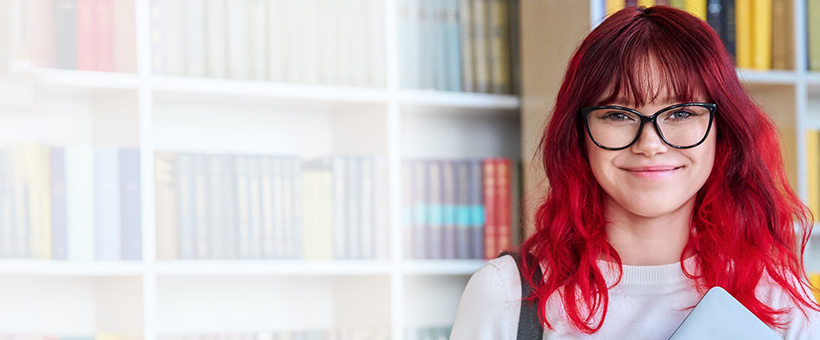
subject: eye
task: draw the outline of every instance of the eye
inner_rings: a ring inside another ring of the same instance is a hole
[[[603,119],[615,121],[623,121],[632,120],[631,116],[623,112],[615,111],[606,114],[601,118]]]

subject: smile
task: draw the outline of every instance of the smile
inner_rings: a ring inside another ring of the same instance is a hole
[[[622,169],[637,177],[647,179],[661,179],[670,177],[679,172],[684,166],[672,168],[666,169],[650,169],[644,170]]]

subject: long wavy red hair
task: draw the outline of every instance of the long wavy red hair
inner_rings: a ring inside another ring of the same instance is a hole
[[[609,297],[605,279],[596,263],[599,257],[613,260],[623,274],[622,263],[615,249],[607,242],[605,230],[604,199],[606,194],[593,176],[587,156],[583,126],[578,114],[580,107],[608,104],[621,95],[640,107],[658,97],[659,91],[646,87],[647,62],[655,62],[670,99],[688,103],[703,91],[718,107],[715,163],[707,181],[697,193],[688,242],[681,256],[681,267],[702,295],[712,286],[722,286],[769,326],[783,328],[786,323],[779,318],[786,310],[772,308],[756,298],[754,291],[765,270],[796,304],[820,311],[816,302],[805,297],[801,290],[808,286],[802,259],[814,218],[788,184],[780,151],[778,129],[764,111],[753,102],[738,79],[733,60],[717,35],[708,24],[684,11],[664,6],[625,8],[607,18],[584,39],[571,58],[550,119],[537,149],[550,186],[546,194],[538,204],[534,217],[535,231],[520,247],[547,267],[543,283],[530,282],[536,287],[530,298],[539,298],[539,319],[553,329],[544,312],[548,297],[562,289],[577,294],[560,294],[569,319],[577,329],[590,334],[600,329],[604,318],[596,325],[588,324],[601,309],[605,318]],[[690,251],[696,254],[700,273],[689,273],[683,265],[684,255]],[[532,277],[533,268],[523,266],[525,277]],[[795,229],[802,229],[800,244]]]

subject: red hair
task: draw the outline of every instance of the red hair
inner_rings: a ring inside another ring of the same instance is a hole
[[[572,55],[552,113],[537,150],[550,185],[534,216],[535,232],[521,246],[521,252],[534,254],[536,262],[547,265],[544,283],[531,283],[535,289],[529,299],[539,298],[539,319],[553,330],[544,313],[548,297],[560,289],[577,294],[560,294],[568,317],[577,329],[590,334],[600,329],[604,318],[596,325],[588,324],[600,309],[606,317],[609,288],[596,262],[599,257],[613,259],[622,277],[623,269],[620,257],[606,239],[604,209],[605,193],[592,174],[585,147],[584,130],[578,114],[580,107],[608,104],[620,96],[639,107],[658,98],[661,90],[650,88],[646,75],[650,63],[655,64],[669,101],[692,102],[700,92],[718,106],[715,164],[709,177],[697,194],[690,227],[690,236],[681,256],[681,268],[702,296],[712,286],[723,287],[766,324],[780,329],[787,325],[777,317],[788,311],[770,307],[756,297],[755,290],[765,270],[796,304],[820,311],[816,301],[806,298],[803,292],[807,280],[802,258],[812,227],[813,216],[789,186],[780,152],[778,130],[772,120],[750,98],[738,79],[733,61],[718,36],[707,23],[681,10],[665,6],[625,8],[610,16],[588,35]],[[689,273],[684,266],[684,255],[690,251],[696,254],[700,273]],[[523,266],[524,277],[531,278],[533,268]],[[804,233],[798,248],[796,226]]]

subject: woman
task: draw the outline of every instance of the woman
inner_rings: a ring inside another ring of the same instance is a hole
[[[571,59],[538,152],[551,187],[534,215],[535,232],[521,247],[521,254],[531,254],[545,274],[541,282],[530,282],[546,339],[667,339],[710,287],[721,286],[785,339],[820,339],[820,309],[807,287],[802,256],[812,224],[811,213],[790,188],[785,175],[776,125],[747,95],[737,77],[733,62],[716,33],[704,22],[682,10],[661,6],[646,8],[627,8],[612,15],[586,37]],[[451,339],[516,339],[521,301],[519,270],[511,256],[503,256],[484,265],[471,278],[462,297]],[[535,268],[523,264],[521,274],[530,279]],[[795,234],[795,224],[805,236],[799,239]]]

